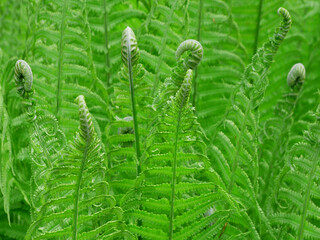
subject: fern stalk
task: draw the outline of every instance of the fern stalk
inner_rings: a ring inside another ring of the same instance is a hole
[[[140,143],[140,139],[137,115],[136,104],[134,89],[133,75],[132,66],[132,62],[133,58],[137,57],[138,52],[134,52],[138,49],[137,46],[131,47],[136,44],[136,40],[134,34],[131,28],[127,27],[124,31],[123,34],[122,39],[123,37],[122,46],[122,57],[125,58],[125,61],[127,65],[129,78],[130,88],[131,104],[133,117],[134,129],[135,143],[135,147],[137,162],[137,175],[139,175],[141,171],[140,160],[141,156]],[[133,51],[134,55],[131,55]]]
[[[180,131],[181,115],[183,109],[188,102],[189,93],[191,89],[190,80],[191,82],[192,76],[192,71],[193,70],[189,69],[186,74],[184,81],[181,88],[178,92],[178,96],[180,100],[179,105],[179,109],[177,121],[177,125],[175,134],[174,153],[173,157],[172,176],[172,182],[171,197],[170,206],[169,227],[169,240],[173,240],[173,232],[174,212],[175,190],[176,180],[177,162],[178,140],[179,135]]]
[[[92,84],[91,89],[95,88],[98,81],[97,78],[98,78],[97,75],[95,65],[93,61],[92,47],[91,44],[91,29],[88,21],[87,2],[86,0],[84,1],[83,12],[85,33],[87,38],[87,52],[89,63],[89,67],[91,74],[92,80]]]
[[[104,24],[105,38],[106,54],[106,67],[107,65],[106,82],[108,88],[110,84],[110,62],[109,49],[108,44],[109,46],[108,37],[108,14],[106,6],[106,0],[103,0],[104,19]]]
[[[200,43],[201,33],[201,26],[202,16],[203,0],[200,0],[199,3],[198,21],[198,26],[197,31],[198,29],[197,35],[197,39]],[[197,90],[197,81],[198,71],[198,67],[196,67],[195,70],[195,74],[193,84],[193,95],[192,104],[195,108],[196,109]]]
[[[257,19],[255,35],[255,39],[253,53],[254,54],[256,53],[258,46],[259,37],[260,29],[261,20],[262,14],[263,0],[260,0],[259,2],[258,11],[258,15]]]
[[[58,69],[57,82],[57,88],[56,99],[57,103],[56,108],[56,115],[58,116],[60,105],[60,96],[61,84],[62,70],[63,52],[64,43],[63,42],[65,26],[65,17],[67,8],[66,6],[66,2],[68,1],[64,1],[63,6],[61,23],[60,28],[60,32],[59,51]]]
[[[173,15],[178,1],[176,0],[172,3],[169,15],[167,19],[166,24],[164,27],[165,31],[161,42],[161,48],[159,51],[159,60],[156,69],[156,75],[153,88],[153,94],[157,90],[159,82],[160,72],[160,71],[162,64],[163,57],[163,53],[166,47],[166,45],[168,34],[169,28],[171,24],[172,18]]]
[[[77,239],[77,235],[78,229],[77,231],[78,223],[78,213],[80,189],[84,169],[88,160],[87,155],[88,157],[88,149],[91,143],[92,133],[92,124],[91,117],[83,97],[82,95],[81,95],[77,97],[76,102],[77,102],[79,106],[80,124],[81,133],[83,134],[86,141],[80,168],[76,184],[74,208],[73,227],[73,234],[72,239],[75,240]]]

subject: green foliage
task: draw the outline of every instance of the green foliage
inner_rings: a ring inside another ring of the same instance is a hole
[[[320,22],[320,3],[316,0],[274,0],[270,1],[194,0],[76,0],[3,0],[0,6],[0,239],[168,239],[172,240],[209,239],[320,239],[320,161],[319,58],[320,37],[317,33]]]

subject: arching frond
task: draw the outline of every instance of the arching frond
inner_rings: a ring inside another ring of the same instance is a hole
[[[189,239],[194,237],[198,238],[217,235],[223,224],[222,219],[227,218],[233,210],[220,211],[216,205],[223,199],[222,194],[217,189],[216,183],[211,180],[217,180],[205,154],[205,145],[202,139],[202,134],[189,101],[192,83],[192,70],[188,69],[177,93],[167,102],[164,113],[158,115],[157,119],[146,141],[146,152],[142,165],[142,172],[136,181],[136,187],[122,199],[122,205],[126,211],[125,214],[131,231],[145,239]],[[133,219],[139,220],[138,224],[134,225]]]
[[[72,239],[93,239],[101,236],[106,238],[117,235],[119,240],[127,235],[130,236],[121,220],[122,210],[115,206],[115,201],[114,197],[108,194],[108,184],[105,180],[105,168],[104,155],[100,141],[95,132],[91,116],[84,100],[84,97],[80,95],[76,99],[79,109],[80,124],[79,129],[73,140],[69,145],[62,158],[58,160],[50,171],[50,175],[46,184],[46,191],[41,193],[39,197],[44,200],[41,206],[37,208],[37,216],[30,226],[25,239],[45,239],[50,238],[63,239],[72,236]]]

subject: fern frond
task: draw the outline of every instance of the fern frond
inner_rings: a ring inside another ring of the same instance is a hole
[[[232,94],[230,100],[230,107],[227,111],[224,117],[217,125],[216,133],[211,140],[214,146],[210,150],[210,155],[214,156],[212,163],[213,166],[220,166],[217,170],[226,184],[228,193],[237,198],[243,205],[246,211],[240,215],[247,221],[250,219],[251,224],[244,226],[240,231],[244,232],[249,231],[252,238],[260,238],[268,236],[271,239],[275,239],[275,235],[265,214],[256,200],[258,188],[259,165],[258,160],[258,141],[257,134],[258,130],[259,114],[258,108],[263,100],[264,93],[268,85],[266,76],[275,55],[282,41],[286,35],[291,25],[291,19],[289,13],[284,8],[279,8],[278,12],[283,18],[279,28],[276,29],[274,35],[257,52],[253,57],[251,63],[246,67],[241,81]],[[233,225],[237,227],[237,220]],[[229,223],[232,227],[232,218]],[[228,230],[224,234],[229,235]],[[221,162],[216,165],[215,162]]]
[[[127,27],[123,32],[122,39],[122,60],[123,64],[119,74],[119,82],[114,84],[114,96],[111,100],[113,106],[111,113],[113,118],[110,124],[107,128],[107,132],[108,163],[110,172],[109,176],[111,186],[116,196],[126,193],[134,185],[128,185],[129,182],[133,183],[133,180],[141,173],[141,157],[144,150],[140,145],[145,139],[147,135],[147,125],[151,116],[151,109],[152,97],[149,95],[152,89],[152,85],[146,78],[146,71],[141,63],[139,63],[140,57],[140,52],[135,35],[131,28]],[[124,182],[122,187],[120,182]],[[129,171],[129,165],[131,168]]]
[[[213,171],[210,166],[203,147],[202,133],[199,129],[199,125],[193,114],[193,110],[189,102],[192,83],[192,70],[188,69],[178,91],[169,100],[162,114],[159,114],[146,141],[146,151],[142,165],[142,172],[136,181],[135,187],[122,198],[122,205],[125,210],[125,215],[129,223],[134,224],[130,219],[137,219],[139,224],[129,227],[135,233],[145,239],[151,239],[151,232],[157,232],[157,239],[189,239],[205,230],[213,236],[216,232],[208,230],[219,217],[227,217],[231,212],[221,212],[217,207],[222,198],[216,191],[215,183],[211,182]],[[203,218],[211,209],[213,213]],[[189,140],[193,144],[186,144]],[[132,196],[139,196],[132,200]],[[199,145],[193,143],[200,143]]]
[[[288,151],[289,140],[294,122],[293,115],[297,104],[300,98],[302,90],[302,85],[305,79],[305,69],[303,64],[297,63],[290,70],[287,77],[287,83],[291,90],[283,96],[283,99],[280,99],[275,107],[275,116],[267,121],[266,122],[264,128],[265,136],[263,140],[263,144],[261,157],[265,162],[268,169],[262,168],[260,174],[263,180],[261,191],[261,204],[263,207],[267,199],[269,204],[266,210],[270,215],[272,211],[270,205],[272,201],[269,200],[274,196],[269,192],[271,191],[270,186],[274,186],[274,181],[279,178],[277,176],[281,171],[285,164],[286,163],[282,160]]]
[[[122,210],[115,206],[115,200],[112,196],[108,195],[108,184],[105,180],[105,166],[102,147],[94,128],[91,116],[84,100],[84,97],[80,95],[75,99],[79,107],[80,124],[79,129],[62,158],[58,160],[50,171],[50,176],[45,187],[45,192],[39,193],[41,198],[45,200],[41,206],[37,209],[37,217],[31,225],[26,235],[26,239],[31,239],[35,238],[39,239],[50,238],[62,239],[72,236],[72,239],[93,239],[98,237],[103,237],[107,239],[112,236],[124,237],[127,233],[124,225],[121,221]]]
[[[189,69],[195,69],[200,62],[202,58],[203,53],[203,49],[201,45],[198,41],[194,40],[186,40],[180,44],[176,51],[176,57],[177,63],[175,67],[171,71],[170,77],[166,78],[164,83],[160,88],[158,95],[155,99],[153,106],[154,109],[158,109],[163,107],[166,103],[170,96],[173,96],[180,88],[186,74]]]
[[[33,75],[30,67],[24,60],[18,60],[15,66],[15,80],[17,91],[23,99],[23,103],[26,107],[26,112],[28,116],[29,123],[32,124],[30,131],[31,161],[32,174],[30,184],[31,191],[30,192],[30,201],[27,199],[31,204],[31,208],[32,218],[35,218],[37,214],[36,209],[42,203],[43,199],[39,198],[40,193],[44,191],[44,185],[48,176],[48,172],[60,156],[61,151],[64,147],[65,143],[65,134],[58,128],[58,123],[55,117],[36,107],[36,102],[33,96],[34,92],[33,85]]]

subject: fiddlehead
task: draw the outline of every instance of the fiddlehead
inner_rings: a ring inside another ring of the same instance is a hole
[[[155,99],[153,106],[155,108],[163,107],[166,102],[169,98],[169,97],[174,95],[180,88],[188,69],[193,69],[197,67],[201,60],[203,55],[203,50],[202,46],[198,41],[189,39],[181,43],[177,49],[176,52],[177,65],[172,69],[171,76],[165,79],[165,81],[160,90],[158,95]],[[183,54],[187,52],[187,55]]]
[[[122,34],[122,41],[121,45],[122,49],[121,54],[123,63],[127,69],[126,73],[128,77],[126,78],[129,80],[130,88],[131,103],[133,119],[134,130],[135,142],[135,148],[137,163],[137,174],[141,173],[140,172],[140,159],[141,155],[140,144],[139,125],[137,116],[136,103],[135,91],[134,84],[134,72],[133,68],[139,67],[138,61],[139,59],[139,49],[137,45],[137,41],[134,33],[130,27],[127,27]]]
[[[34,91],[32,87],[33,80],[33,76],[32,71],[28,63],[23,60],[18,60],[16,63],[15,67],[15,71],[14,78],[17,90],[19,95],[24,98],[27,99],[31,96],[33,95]]]
[[[131,65],[133,66],[137,64],[139,60],[140,56],[139,47],[138,49],[137,41],[135,35],[133,31],[130,27],[128,27],[123,31],[122,35],[121,48],[121,55],[123,63],[123,64],[127,65],[129,64],[129,60],[131,61]]]
[[[83,95],[79,95],[75,100],[79,107],[80,127],[80,132],[79,130],[80,137],[84,139],[88,142],[90,142],[91,138],[93,137],[94,129],[90,113],[89,112],[88,108],[85,102],[84,97]]]
[[[288,74],[287,78],[287,82],[288,86],[292,88],[294,90],[299,90],[304,82],[306,73],[304,65],[300,63],[298,63],[293,66]]]
[[[281,7],[278,12],[284,19],[273,35],[257,52],[252,58],[251,63],[246,67],[239,86],[235,87],[230,99],[230,107],[226,112],[225,116],[218,124],[216,128],[216,134],[212,139],[213,147],[210,149],[216,160],[213,164],[217,166],[219,172],[227,184],[228,193],[238,195],[240,191],[247,192],[250,198],[245,197],[241,198],[241,203],[249,207],[252,211],[240,216],[253,223],[248,230],[254,239],[259,235],[267,234],[270,239],[277,239],[265,214],[262,210],[258,202],[254,200],[259,186],[259,160],[257,142],[259,141],[257,136],[259,119],[260,118],[259,107],[263,99],[268,83],[267,74],[276,53],[282,41],[286,35],[291,25],[291,21],[289,13]],[[266,230],[268,231],[257,233],[254,224],[255,219],[261,219]],[[248,179],[245,185],[238,179]],[[230,220],[230,224],[235,220]]]
[[[261,102],[263,98],[268,82],[266,78],[266,75],[273,61],[275,55],[282,41],[283,41],[291,26],[291,18],[289,12],[283,8],[278,8],[278,14],[282,16],[283,20],[280,25],[275,31],[273,35],[257,52],[252,59],[252,63],[247,66],[244,73],[243,77],[244,81],[242,83],[247,96],[253,101],[253,108],[256,108]]]
[[[184,60],[184,65],[185,69],[193,69],[197,67],[197,66],[200,62],[203,56],[203,50],[202,46],[198,41],[189,39],[181,43],[176,51],[176,59],[178,62],[180,58],[185,52],[190,51],[190,52],[186,58]]]
[[[278,12],[278,15],[282,16],[283,20],[280,25],[275,31],[275,32],[269,42],[262,47],[266,50],[264,54],[264,58],[265,64],[271,65],[270,64],[272,63],[274,55],[277,51],[281,43],[284,39],[288,32],[291,26],[292,22],[290,14],[285,8],[280,7],[277,12]]]
[[[171,78],[175,86],[174,85],[175,88],[174,93],[179,89],[186,73],[188,69],[192,69],[192,70],[197,67],[201,60],[203,55],[203,50],[202,46],[198,41],[189,39],[185,41],[180,44],[176,51],[176,55],[177,65],[172,71]],[[185,52],[189,53],[184,57],[181,56],[183,56]],[[170,79],[166,79],[166,81],[168,80]]]

